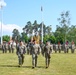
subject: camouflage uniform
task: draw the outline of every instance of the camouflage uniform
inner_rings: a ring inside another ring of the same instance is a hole
[[[30,55],[32,54],[31,49],[33,45],[34,44],[30,42],[27,47],[27,54],[31,54]]]
[[[53,47],[56,54],[58,50],[58,45],[56,44],[53,45]]]
[[[69,45],[65,44],[65,46],[64,53],[68,53],[69,49]]]
[[[37,65],[37,61],[38,55],[40,51],[40,47],[38,43],[37,45],[35,40],[34,44],[31,49],[32,51],[32,68],[36,67]]]
[[[2,52],[5,53],[6,53],[5,48],[5,44],[3,42],[2,47]]]
[[[56,46],[57,45],[53,44],[53,49],[55,52],[56,53],[57,53]]]
[[[24,63],[24,55],[26,52],[25,47],[22,43],[21,41],[20,44],[17,49],[17,52],[16,52],[18,56],[19,60],[19,67],[23,65],[22,64]]]
[[[15,49],[16,45],[15,47],[14,42],[12,42],[11,47],[12,52],[13,54]]]
[[[3,41],[2,48],[3,53],[7,53],[7,47],[5,46],[7,46],[5,41],[4,43]]]
[[[71,53],[74,53],[75,49],[75,44],[71,44]]]
[[[61,44],[58,44],[58,48],[60,54],[61,52]]]
[[[9,42],[8,47],[9,53],[11,53],[11,44]]]
[[[50,55],[52,51],[51,46],[49,42],[47,42],[44,48],[45,58],[46,68],[48,68],[50,63],[50,60],[51,56]]]
[[[68,53],[69,51],[69,43],[70,42],[66,41],[65,46],[65,53]]]
[[[0,50],[2,50],[2,45],[0,43]]]
[[[42,55],[44,56],[44,50],[45,44],[41,42],[40,44],[41,50]]]
[[[5,43],[5,51],[7,54],[8,47],[8,43]]]

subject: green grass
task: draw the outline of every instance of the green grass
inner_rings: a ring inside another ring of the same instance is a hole
[[[12,53],[8,53],[4,54],[0,51],[0,75],[76,75],[76,52],[73,54],[69,52],[68,55],[66,52],[66,54],[62,52],[63,53],[58,54],[60,53],[56,53],[56,55],[53,51],[51,58],[52,56],[50,66],[47,70],[45,67],[45,58],[41,55],[38,56],[38,67],[34,69],[32,69],[32,61],[31,57],[32,59],[31,55],[29,55],[25,54],[25,61],[22,67],[19,68],[18,65],[18,58],[15,52],[13,55]]]

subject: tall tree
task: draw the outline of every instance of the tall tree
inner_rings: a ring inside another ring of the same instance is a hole
[[[34,33],[35,31],[36,33],[39,29],[39,23],[38,25],[36,19],[33,24]]]
[[[19,41],[20,39],[20,34],[18,30],[16,29],[14,29],[12,33],[14,33],[12,35],[12,39],[15,41]]]
[[[34,32],[39,32],[40,37],[42,33],[41,31],[42,27],[42,23],[38,24],[36,20],[35,20],[33,24],[29,21],[27,23],[23,29],[23,31],[25,31],[26,36],[27,34],[32,35],[34,30]],[[51,25],[49,26],[45,26],[47,25],[43,24],[43,36],[48,35],[52,34],[51,33],[51,29],[52,31]]]
[[[23,29],[24,32],[25,30],[26,35],[31,35],[33,30],[33,27],[31,22],[29,20]]]
[[[74,41],[76,45],[76,25],[72,25],[69,29],[69,31],[67,37],[70,42],[73,41]]]
[[[62,12],[61,15],[60,19],[59,17],[58,20],[60,25],[56,30],[56,31],[60,31],[60,33],[64,38],[64,43],[67,39],[67,35],[69,30],[70,22],[70,16],[69,11],[65,11],[67,12]]]

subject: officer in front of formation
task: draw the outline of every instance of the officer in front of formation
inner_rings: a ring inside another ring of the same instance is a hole
[[[52,53],[52,49],[49,41],[47,41],[45,46],[44,49],[45,60],[46,64],[46,68],[48,68],[49,67],[51,55],[50,54]]]
[[[33,43],[33,45],[31,49],[32,53],[32,68],[35,68],[37,65],[37,61],[38,55],[40,52],[40,48],[39,43],[38,45],[36,40],[34,40]]]
[[[19,62],[19,67],[21,67],[24,62],[24,54],[26,53],[25,46],[24,46],[22,41],[20,41],[18,46],[17,47],[17,52],[16,52],[18,56]]]

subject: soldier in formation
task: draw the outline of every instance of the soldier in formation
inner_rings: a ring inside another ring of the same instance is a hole
[[[61,45],[59,41],[58,43],[58,48],[60,54],[61,52]]]
[[[17,52],[16,52],[18,56],[19,63],[19,67],[23,65],[22,64],[24,63],[24,54],[26,53],[25,46],[24,46],[22,41],[20,41],[19,45],[17,47]]]
[[[50,54],[52,53],[52,49],[50,43],[51,42],[46,42],[46,44],[44,48],[45,57],[46,67],[47,69],[49,67],[51,55]]]
[[[73,40],[71,44],[71,53],[74,53],[75,49],[75,45]]]
[[[9,53],[11,53],[11,45],[9,41],[8,46]]]
[[[2,45],[2,51],[3,53],[7,53],[7,49],[8,51],[7,47],[8,47],[5,41],[4,41]]]
[[[53,45],[55,53],[57,53],[58,49],[58,44],[54,44],[54,47]]]
[[[35,68],[37,65],[37,61],[38,55],[40,52],[40,48],[39,44],[36,44],[38,43],[34,40],[33,42],[34,44],[31,49],[32,53],[32,68]]]
[[[67,40],[66,43],[64,45],[64,53],[68,53],[69,49],[69,42]]]
[[[31,43],[30,41],[27,46],[27,54],[31,54],[30,55],[32,54],[31,49],[33,45],[32,41]]]

